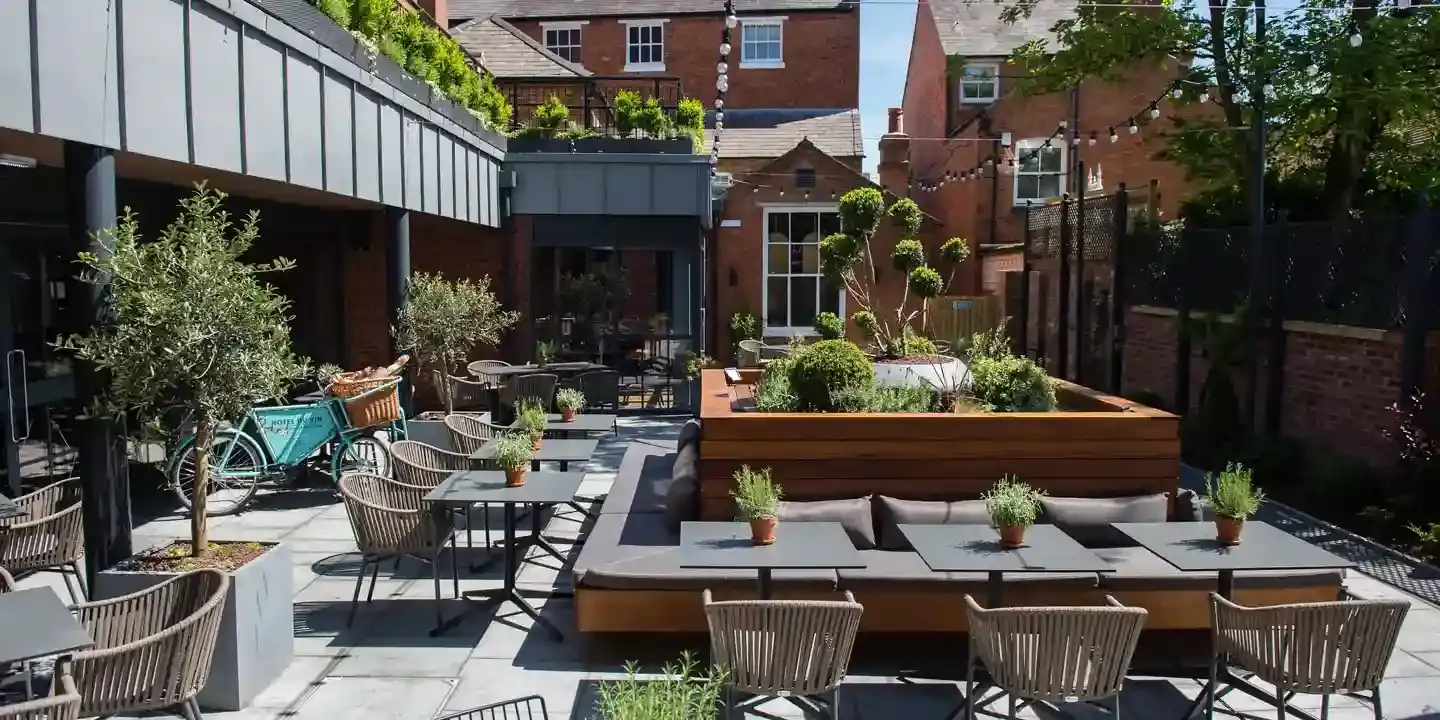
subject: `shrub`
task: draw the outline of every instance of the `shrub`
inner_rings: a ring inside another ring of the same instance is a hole
[[[913,328],[907,326],[890,350],[889,354],[896,357],[904,357],[936,355],[938,351],[935,345],[932,341],[916,332]]]
[[[791,412],[797,408],[798,402],[792,390],[789,374],[793,360],[789,358],[779,358],[766,365],[756,389],[756,408],[762,412]]]
[[[678,666],[669,664],[662,668],[660,678],[640,677],[637,665],[626,662],[626,677],[615,681],[601,681],[596,688],[596,703],[597,717],[606,720],[683,720],[715,717],[725,688],[725,672],[723,668],[714,668],[710,676],[702,677],[697,671],[699,664],[686,650]]]
[[[506,470],[524,470],[530,467],[533,456],[533,445],[529,436],[522,433],[506,433],[497,440],[493,456],[497,465]]]
[[[968,346],[965,352],[967,359],[972,363],[983,358],[996,358],[1011,355],[1011,348],[1008,336],[1003,325],[974,335],[969,339]]]
[[[516,403],[517,421],[518,426],[524,428],[533,434],[543,433],[548,424],[548,420],[543,403],[538,397],[527,400],[522,400]]]
[[[1213,508],[1214,514],[1218,517],[1244,520],[1253,515],[1265,498],[1264,492],[1253,485],[1251,472],[1239,463],[1229,463],[1221,474],[1207,474],[1205,488],[1205,501]]]
[[[971,374],[971,394],[986,412],[1041,412],[1054,410],[1057,402],[1053,383],[1043,369],[1027,358],[1007,355],[996,357],[982,357],[974,359],[969,367]]]
[[[873,341],[877,340],[879,326],[878,321],[872,311],[862,310],[852,314],[851,319],[862,332],[868,340]]]
[[[838,315],[828,312],[821,312],[816,318],[814,328],[822,340],[834,340],[843,339],[845,334],[844,322]]]
[[[791,384],[801,410],[810,411],[824,411],[833,410],[832,397],[835,392],[848,387],[866,387],[874,382],[874,368],[869,358],[855,344],[842,340],[823,340],[809,346],[793,360],[789,372]]]
[[[883,387],[872,385],[843,388],[832,394],[832,403],[841,412],[896,413],[912,413],[929,412],[934,409],[934,395],[928,388],[919,386]]]
[[[1027,527],[1035,524],[1040,514],[1043,492],[1034,489],[1015,475],[1005,475],[993,485],[991,489],[982,495],[989,515],[993,524],[998,527],[1015,526]]]
[[[748,519],[774,518],[778,512],[780,502],[783,497],[783,489],[772,481],[770,468],[766,468],[758,471],[752,470],[747,464],[734,473],[735,486],[731,495],[743,516]]]
[[[577,412],[581,411],[585,408],[586,402],[585,396],[580,390],[572,388],[561,388],[556,395],[556,406],[563,411],[573,411]]]

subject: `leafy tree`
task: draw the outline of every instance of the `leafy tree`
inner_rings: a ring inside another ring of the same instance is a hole
[[[1269,172],[1279,180],[1313,187],[1320,218],[1335,219],[1384,199],[1387,194],[1440,189],[1440,149],[1434,141],[1440,119],[1440,15],[1425,8],[1407,10],[1363,1],[1309,0],[1287,12],[1270,11],[1265,43],[1256,42],[1251,0],[1174,0],[1163,3],[1118,7],[1081,4],[1076,16],[1054,24],[1055,46],[1036,39],[1016,50],[1010,60],[1029,71],[1019,85],[1023,93],[1063,91],[1086,79],[1121,81],[1136,68],[1172,67],[1182,79],[1179,105],[1197,104],[1203,95],[1219,109],[1176,116],[1162,156],[1180,164],[1207,189],[1254,186],[1251,132],[1256,98],[1263,96],[1267,122],[1266,149]],[[1006,0],[1005,16],[1012,20],[1031,13],[1038,0]]]
[[[436,373],[447,412],[453,410],[452,371],[468,360],[470,352],[478,345],[498,346],[504,332],[519,320],[518,312],[504,310],[490,287],[490,278],[446,280],[441,273],[431,274],[421,272],[412,274],[408,301],[401,311],[397,327],[392,330],[401,348],[414,352],[420,364]]]
[[[110,235],[114,251],[108,254],[80,253],[87,282],[102,283],[108,278],[114,320],[66,340],[65,345],[110,377],[103,404],[110,411],[147,417],[176,404],[190,409],[195,420],[195,475],[191,515],[191,549],[196,557],[208,553],[207,499],[212,440],[219,423],[239,419],[256,401],[282,397],[306,371],[305,363],[292,353],[287,314],[289,301],[260,279],[261,274],[294,267],[287,259],[252,265],[240,260],[259,236],[258,211],[236,226],[222,209],[225,193],[206,190],[202,183],[191,197],[181,201],[181,215],[154,242],[143,242],[137,216],[128,210]]]

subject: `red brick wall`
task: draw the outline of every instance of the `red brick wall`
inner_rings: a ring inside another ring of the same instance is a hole
[[[776,69],[746,68],[740,67],[740,29],[732,33],[732,51],[729,71],[731,88],[726,97],[729,108],[851,108],[859,104],[859,82],[860,12],[784,12],[782,47],[784,67]],[[724,27],[722,15],[680,15],[669,17],[665,27],[665,70],[654,75],[679,77],[686,95],[700,99],[707,107],[713,104],[717,77],[718,48]],[[626,27],[619,18],[597,16],[581,27],[582,65],[598,75],[625,75]],[[511,23],[543,43],[542,20],[516,20]]]
[[[913,138],[940,138],[946,136],[947,86],[945,70],[946,59],[929,3],[917,3],[915,28],[913,33],[903,102],[905,132]],[[912,142],[911,151],[912,168],[916,174],[925,177],[942,162],[945,149],[941,142]]]

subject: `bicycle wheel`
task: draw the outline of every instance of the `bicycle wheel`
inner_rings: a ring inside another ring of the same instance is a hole
[[[259,482],[265,478],[265,460],[263,452],[256,441],[244,433],[231,429],[217,431],[211,443],[210,471],[207,498],[207,516],[221,516],[234,513],[244,507],[257,490]],[[191,509],[195,478],[195,442],[193,436],[184,441],[178,450],[177,461],[172,464],[170,475],[171,487],[186,509]]]
[[[332,459],[332,477],[337,482],[344,473],[359,472],[374,474],[390,478],[393,464],[388,440],[375,435],[361,435],[345,442],[335,449]]]

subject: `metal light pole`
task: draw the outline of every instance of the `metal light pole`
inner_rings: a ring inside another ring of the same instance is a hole
[[[1262,291],[1264,284],[1265,227],[1264,188],[1266,168],[1266,143],[1265,88],[1268,83],[1263,67],[1263,54],[1265,50],[1266,20],[1266,0],[1256,0],[1254,10],[1256,15],[1255,24],[1254,80],[1251,91],[1253,108],[1251,167],[1253,180],[1251,190],[1250,292],[1248,305],[1252,312],[1263,310],[1267,299]],[[1249,349],[1246,360],[1246,372],[1247,378],[1245,427],[1253,434],[1255,430],[1258,374],[1258,358],[1256,338],[1247,338]],[[1269,317],[1271,323],[1281,322],[1279,318]]]

